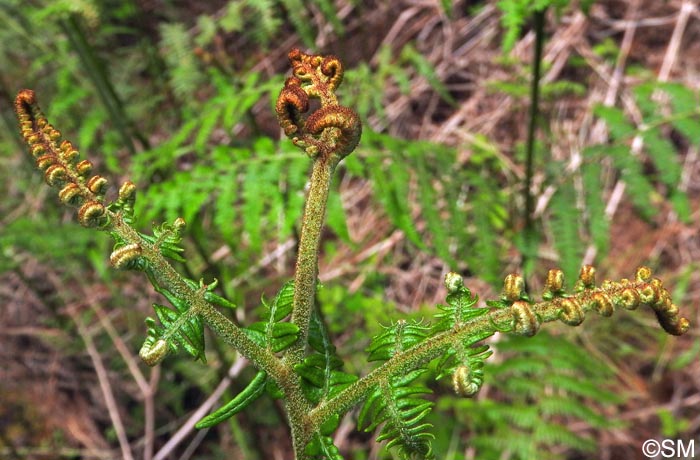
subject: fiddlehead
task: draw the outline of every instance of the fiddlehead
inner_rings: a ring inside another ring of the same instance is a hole
[[[34,91],[26,89],[20,91],[15,100],[15,109],[20,126],[21,133],[27,145],[38,169],[44,173],[44,179],[48,185],[59,190],[59,199],[65,205],[78,208],[78,222],[85,227],[107,230],[111,228],[112,223],[104,203],[104,196],[107,189],[107,180],[98,175],[91,176],[92,164],[87,160],[78,161],[79,153],[70,141],[66,140],[61,141],[62,134],[50,124],[37,104]]]
[[[356,403],[366,400],[359,413],[359,426],[371,430],[381,426],[378,440],[388,440],[388,446],[397,446],[404,456],[432,457],[430,424],[425,421],[433,403],[423,397],[431,390],[417,382],[427,371],[427,363],[436,359],[437,378],[451,376],[453,390],[464,397],[476,394],[484,380],[484,362],[491,354],[487,346],[478,343],[498,331],[528,336],[536,334],[544,323],[559,320],[574,327],[581,324],[589,310],[610,317],[616,308],[634,309],[643,304],[652,308],[665,331],[678,336],[690,328],[660,280],[652,278],[651,270],[640,267],[633,280],[606,281],[596,288],[594,268],[584,266],[571,294],[565,291],[562,271],[549,271],[541,301],[536,301],[526,292],[523,277],[513,274],[505,278],[501,299],[486,302],[490,308],[481,308],[458,274],[449,273],[445,281],[448,292],[445,306],[441,306],[434,325],[399,320],[371,341],[368,359],[383,363],[360,380],[342,371],[342,365],[314,307],[318,250],[331,176],[339,161],[357,147],[362,127],[355,112],[339,104],[334,93],[342,81],[344,68],[336,57],[311,56],[294,49],[289,55],[294,75],[286,80],[275,107],[283,132],[314,159],[310,190],[304,216],[294,283],[286,284],[268,308],[263,320],[243,329],[224,318],[214,307],[235,307],[213,292],[217,282],[206,284],[179,276],[166,259],[183,260],[180,240],[185,224],[182,219],[155,227],[151,236],[132,229],[136,187],[131,181],[123,184],[114,203],[104,203],[107,179],[91,173],[92,166],[88,160],[78,161],[78,151],[51,126],[40,111],[32,91],[21,91],[15,103],[23,136],[48,185],[58,189],[60,202],[78,208],[78,220],[84,226],[108,231],[116,242],[109,262],[117,269],[143,270],[155,288],[172,306],[153,305],[158,320],[147,318],[148,335],[139,355],[149,366],[159,363],[169,352],[181,348],[198,359],[205,360],[203,326],[205,322],[260,369],[240,395],[200,422],[199,427],[211,426],[235,414],[272,387],[284,396],[297,458],[341,458],[329,435],[337,427],[340,416]],[[309,114],[311,98],[320,100],[320,107]]]
[[[492,354],[486,345],[474,347],[473,344],[490,336],[492,332],[483,335],[466,337],[464,341],[455,341],[443,354],[438,362],[436,379],[451,375],[453,387],[456,393],[463,396],[470,396],[479,391],[483,382],[483,361]],[[475,308],[478,298],[471,293],[469,289],[465,287],[462,279],[458,274],[451,272],[445,276],[445,285],[448,292],[446,306],[438,305],[440,312],[436,316],[438,321],[433,328],[433,334],[458,329],[469,321],[486,313],[485,309]]]
[[[652,308],[665,332],[680,336],[689,329],[689,321],[682,317],[659,279],[652,278],[650,269],[643,267],[638,269],[634,280],[605,281],[596,287],[594,267],[584,266],[571,294],[565,291],[563,274],[557,269],[549,272],[541,301],[536,301],[525,291],[523,278],[513,273],[505,278],[501,299],[486,301],[488,308],[477,308],[477,300],[464,285],[461,277],[453,272],[446,276],[447,306],[439,306],[436,323],[428,334],[422,324],[400,321],[373,339],[369,350],[371,359],[387,360],[382,365],[350,386],[331,400],[314,409],[310,415],[311,419],[322,419],[326,416],[347,410],[355,402],[366,398],[357,425],[371,428],[386,423],[377,440],[390,439],[389,445],[400,446],[404,454],[429,455],[431,451],[429,425],[421,422],[430,408],[423,399],[414,396],[426,391],[412,382],[424,372],[426,363],[437,358],[437,378],[451,376],[455,393],[462,396],[472,396],[478,391],[485,378],[483,366],[490,353],[487,346],[477,343],[497,332],[512,333],[528,337],[536,334],[544,323],[558,320],[570,325],[580,325],[588,311],[595,311],[602,316],[611,316],[615,308],[634,309],[643,304]],[[398,393],[407,395],[412,401],[396,404]]]
[[[293,76],[288,78],[277,100],[276,111],[280,124],[286,135],[290,137],[295,144],[303,149],[313,158],[319,156],[326,157],[333,156],[335,163],[350,153],[358,144],[361,134],[361,124],[358,116],[352,109],[339,105],[334,92],[343,80],[343,67],[338,57],[306,54],[294,48],[288,55],[293,69]],[[321,107],[307,116],[310,98],[320,99]]]

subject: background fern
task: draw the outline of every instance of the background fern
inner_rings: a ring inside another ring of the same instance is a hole
[[[597,359],[563,337],[554,337],[542,330],[537,336],[530,338],[514,337],[495,343],[496,355],[485,362],[486,383],[478,398],[448,402],[449,395],[437,400],[437,407],[451,414],[451,418],[441,418],[443,424],[454,417],[455,423],[463,424],[467,431],[466,438],[450,439],[453,427],[446,426],[435,441],[436,446],[456,458],[463,458],[464,439],[468,439],[467,445],[474,449],[479,458],[499,458],[502,454],[519,459],[541,458],[552,459],[569,458],[573,451],[586,456],[596,447],[594,441],[584,433],[571,431],[568,426],[584,420],[586,425],[599,428],[611,428],[611,420],[601,414],[601,409],[621,400],[612,389],[611,371]],[[562,448],[569,449],[568,455],[563,453]]]

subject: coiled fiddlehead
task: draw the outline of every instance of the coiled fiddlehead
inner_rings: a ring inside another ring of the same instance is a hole
[[[352,109],[340,105],[334,92],[343,80],[343,67],[338,57],[306,54],[297,49],[292,49],[288,55],[293,69],[293,76],[287,79],[276,103],[276,110],[280,125],[293,142],[313,158],[333,156],[336,163],[356,148],[361,135],[361,124],[358,116]],[[308,101],[312,98],[319,99],[321,104],[320,108],[307,115],[310,105]]]
[[[541,323],[558,319],[568,325],[577,326],[583,322],[586,312],[593,310],[603,316],[610,317],[616,308],[633,310],[644,304],[654,311],[659,323],[666,332],[673,335],[682,335],[688,330],[690,322],[685,318],[681,317],[677,306],[672,302],[670,294],[663,286],[661,280],[652,277],[651,269],[644,267],[637,268],[634,280],[624,279],[617,281],[604,280],[598,288],[595,284],[595,268],[588,265],[582,268],[578,279],[575,283],[573,293],[567,294],[564,289],[564,278],[561,270],[550,270],[547,276],[541,302],[526,301],[528,294],[519,287],[520,283],[514,282],[518,275],[509,275],[504,282],[504,293],[500,300],[486,302],[497,311],[506,308],[510,310],[510,323],[506,325],[497,325],[497,329],[504,332],[513,332],[523,335],[535,335]]]
[[[20,126],[21,133],[39,170],[43,171],[46,184],[59,190],[58,197],[63,204],[78,208],[78,221],[82,226],[106,230],[110,228],[111,220],[104,203],[104,197],[107,187],[107,180],[98,175],[91,176],[92,164],[87,160],[78,161],[79,153],[69,140],[61,140],[62,134],[50,124],[37,104],[34,91],[26,89],[19,92],[15,100],[15,109]]]

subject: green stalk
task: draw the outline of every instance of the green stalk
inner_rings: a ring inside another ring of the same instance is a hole
[[[190,287],[160,252],[158,248],[141,237],[138,232],[123,220],[120,215],[108,211],[111,224],[107,230],[116,232],[123,240],[132,243],[138,243],[143,251],[143,256],[147,259],[156,282],[181,299],[185,299],[192,307],[177,320],[183,324],[193,315],[200,315],[210,328],[226,342],[237,350],[244,356],[275,379],[286,373],[286,368],[279,359],[270,352],[261,348],[247,336],[244,332],[204,299],[200,291]],[[177,326],[172,330],[178,330]]]
[[[534,210],[534,196],[531,190],[534,173],[534,157],[536,130],[539,113],[541,66],[546,8],[534,12],[535,43],[532,66],[533,70],[530,92],[530,105],[526,149],[526,163],[525,182],[523,192],[525,205],[524,216],[524,227],[523,242],[524,248],[522,266],[526,267],[534,251],[531,249],[534,244],[535,231],[533,218]]]
[[[310,188],[305,206],[295,273],[293,307],[291,321],[299,326],[300,332],[298,341],[288,350],[287,359],[292,365],[300,363],[303,359],[307,340],[310,320],[314,310],[314,306],[318,271],[318,254],[320,246],[320,241],[325,217],[327,201],[333,173],[339,161],[337,155],[318,155],[314,160],[310,181]]]

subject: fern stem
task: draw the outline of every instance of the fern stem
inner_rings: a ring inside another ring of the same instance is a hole
[[[298,341],[289,349],[286,357],[292,365],[300,363],[303,359],[308,335],[310,320],[314,310],[314,306],[318,271],[318,256],[321,234],[325,217],[327,201],[333,173],[339,161],[336,155],[319,155],[314,160],[310,181],[310,187],[305,206],[295,273],[293,307],[291,321],[299,327],[300,331]]]
[[[526,249],[523,253],[523,266],[527,266],[527,262],[531,256],[531,249],[535,233],[533,217],[534,211],[534,196],[531,189],[534,175],[534,163],[535,137],[539,111],[541,66],[546,8],[534,11],[535,42],[532,65],[533,69],[530,93],[530,105],[526,149],[526,167],[525,182],[523,192],[525,205],[524,216],[524,235],[523,242]]]
[[[72,14],[68,19],[60,20],[59,24],[71,44],[76,51],[96,89],[99,97],[109,114],[126,147],[133,155],[136,151],[132,138],[134,137],[148,150],[149,142],[131,123],[125,113],[123,105],[112,84],[102,64],[96,56],[93,48],[89,43],[84,31],[76,17]]]

